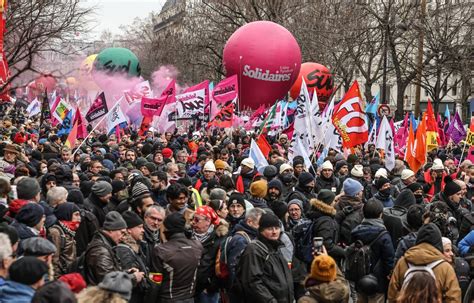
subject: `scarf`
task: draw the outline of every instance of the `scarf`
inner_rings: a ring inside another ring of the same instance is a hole
[[[209,228],[205,233],[201,234],[197,233],[193,231],[193,236],[194,238],[202,243],[203,243],[208,239],[209,239],[211,235],[214,230],[214,225],[211,224]]]
[[[365,224],[373,226],[382,227],[383,229],[387,229],[386,228],[384,224],[382,219],[381,218],[373,219],[368,219],[364,218],[362,221],[362,223],[367,223]]]
[[[81,222],[60,220],[59,223],[60,227],[67,233],[74,237],[78,228],[79,228],[80,223]]]

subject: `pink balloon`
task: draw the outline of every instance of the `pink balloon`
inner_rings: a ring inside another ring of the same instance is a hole
[[[223,63],[228,76],[238,74],[240,107],[244,108],[249,107],[255,109],[261,104],[269,105],[285,96],[298,76],[301,64],[301,50],[296,40],[290,32],[281,25],[268,21],[257,21],[246,24],[233,33],[225,45],[223,53]]]

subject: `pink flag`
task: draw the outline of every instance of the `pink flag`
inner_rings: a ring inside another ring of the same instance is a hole
[[[220,104],[226,103],[235,99],[238,95],[238,87],[237,74],[227,78],[218,83],[214,88],[212,92],[212,98],[213,102]]]
[[[170,96],[166,95],[158,98],[152,98],[142,97],[141,104],[141,112],[143,116],[160,116],[162,112],[164,105],[168,103],[167,102]]]
[[[394,149],[395,153],[401,156],[404,156],[404,151],[408,137],[408,118],[409,114],[407,113],[406,113],[402,126],[396,131],[392,128],[394,135]]]
[[[256,119],[265,112],[265,106],[262,104],[252,115],[249,119],[249,120],[244,126],[246,130],[248,130],[252,129],[252,126]]]

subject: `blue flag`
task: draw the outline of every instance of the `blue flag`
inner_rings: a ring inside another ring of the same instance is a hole
[[[448,118],[448,123],[451,123],[450,114],[449,107],[447,104],[446,106],[444,115],[447,120]]]
[[[377,111],[379,105],[380,97],[380,92],[373,97],[373,98],[369,104],[367,104],[366,109],[366,113],[374,114],[375,115]]]
[[[60,136],[64,135],[65,134],[69,134],[71,131],[73,127],[72,110],[70,110],[67,114],[63,121],[61,125],[61,127],[58,131],[57,135]]]

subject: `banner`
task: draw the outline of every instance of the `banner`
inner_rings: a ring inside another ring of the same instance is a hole
[[[63,120],[61,125],[57,133],[58,136],[61,136],[65,134],[69,134],[70,133],[72,128],[73,128],[73,112],[69,110],[66,116]]]
[[[428,101],[426,113],[426,134],[427,152],[428,152],[436,148],[440,145],[439,143],[437,123],[431,103],[430,99],[428,99]]]
[[[198,117],[201,118],[204,113],[205,99],[205,89],[200,89],[200,90],[184,93],[176,96],[176,102],[177,120],[194,119]]]
[[[168,97],[169,96],[163,96],[158,98],[154,98],[142,97],[141,102],[141,112],[143,116],[160,116],[166,103],[167,103]]]
[[[90,123],[95,120],[101,117],[102,117],[108,113],[108,110],[104,92],[102,92],[94,101],[85,116],[86,120]]]
[[[72,112],[73,110],[72,106],[65,101],[66,100],[61,99],[54,111],[53,114],[54,118],[56,118],[59,123],[63,123],[64,118],[65,119],[69,112]]]
[[[120,102],[118,102],[111,110],[108,114],[107,119],[107,127],[108,133],[109,133],[118,125],[122,123],[127,122],[127,120],[121,109],[120,105],[119,107]]]
[[[78,121],[77,118],[72,129],[69,134],[65,143],[65,146],[71,149],[75,147],[75,143],[78,137]],[[78,113],[80,114],[79,110]]]
[[[233,102],[228,105],[221,109],[221,110],[215,117],[212,121],[208,123],[208,127],[215,126],[215,127],[224,128],[232,127],[233,126],[234,106],[234,102]]]
[[[368,139],[368,129],[366,121],[366,116],[362,109],[362,104],[360,94],[359,86],[357,81],[354,82],[341,101],[334,110],[334,113],[332,119],[334,125],[342,137],[342,145],[346,148],[350,148],[360,144],[364,144]]]
[[[213,90],[211,94],[213,102],[220,104],[224,104],[237,98],[238,96],[238,83],[237,74],[227,78],[223,80],[216,85],[215,85]]]
[[[41,107],[40,103],[36,97],[29,105],[26,110],[27,114],[28,112],[28,117],[30,118],[40,113],[41,111]]]
[[[388,120],[384,114],[381,124],[375,147],[378,149],[383,149],[385,156],[385,166],[390,172],[394,168],[395,164],[394,142],[393,141],[393,132]]]

